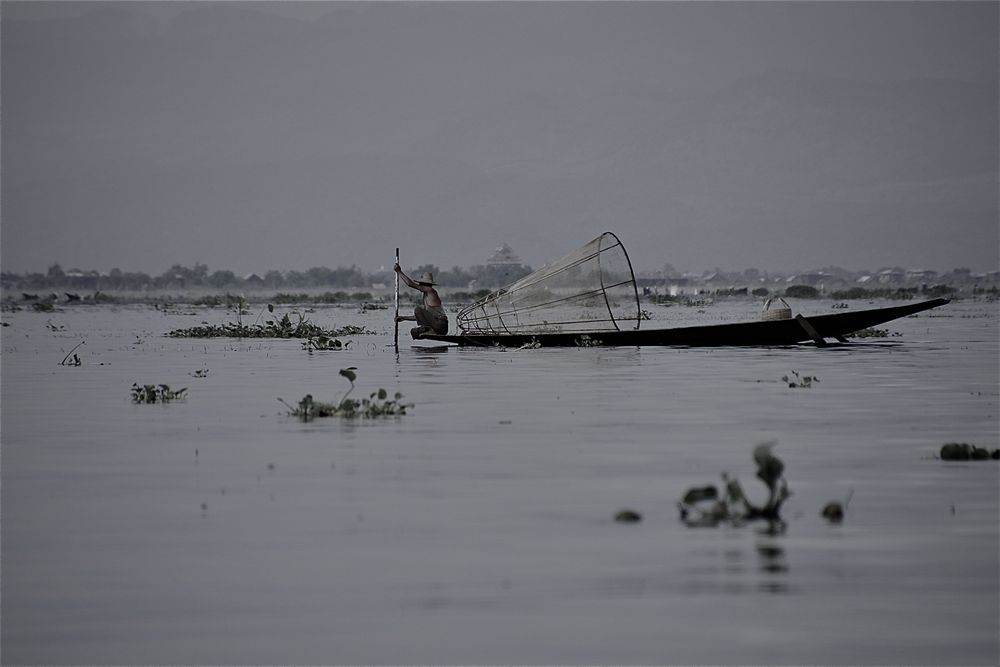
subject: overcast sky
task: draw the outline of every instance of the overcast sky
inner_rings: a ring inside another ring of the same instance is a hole
[[[621,236],[637,270],[709,270],[912,267],[998,269],[998,24],[998,2],[395,3],[9,2],[0,3],[2,269],[43,272],[48,267],[160,272],[176,263],[247,273],[355,264],[368,271],[390,263],[398,245],[405,266],[433,263],[445,268],[483,263],[499,243],[506,242],[527,262],[537,267],[609,229]]]

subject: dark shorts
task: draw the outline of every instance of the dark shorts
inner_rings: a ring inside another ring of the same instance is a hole
[[[414,312],[416,320],[419,326],[411,330],[411,334],[415,337],[425,333],[432,333],[440,335],[445,335],[448,331],[449,322],[447,317],[442,310],[430,308],[422,305],[417,305]]]

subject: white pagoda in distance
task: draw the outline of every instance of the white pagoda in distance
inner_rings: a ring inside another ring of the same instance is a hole
[[[522,260],[518,257],[507,243],[502,243],[496,249],[493,255],[487,261],[487,266],[498,267],[519,267],[523,265]]]

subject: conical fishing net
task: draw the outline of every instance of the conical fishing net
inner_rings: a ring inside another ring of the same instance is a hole
[[[457,316],[458,326],[467,334],[587,333],[639,328],[640,308],[632,267],[624,247],[613,233],[607,232],[578,249],[460,311]]]

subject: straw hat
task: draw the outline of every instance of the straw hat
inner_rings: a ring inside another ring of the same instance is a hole
[[[425,272],[418,278],[417,282],[427,285],[435,285],[433,276],[431,272]]]

